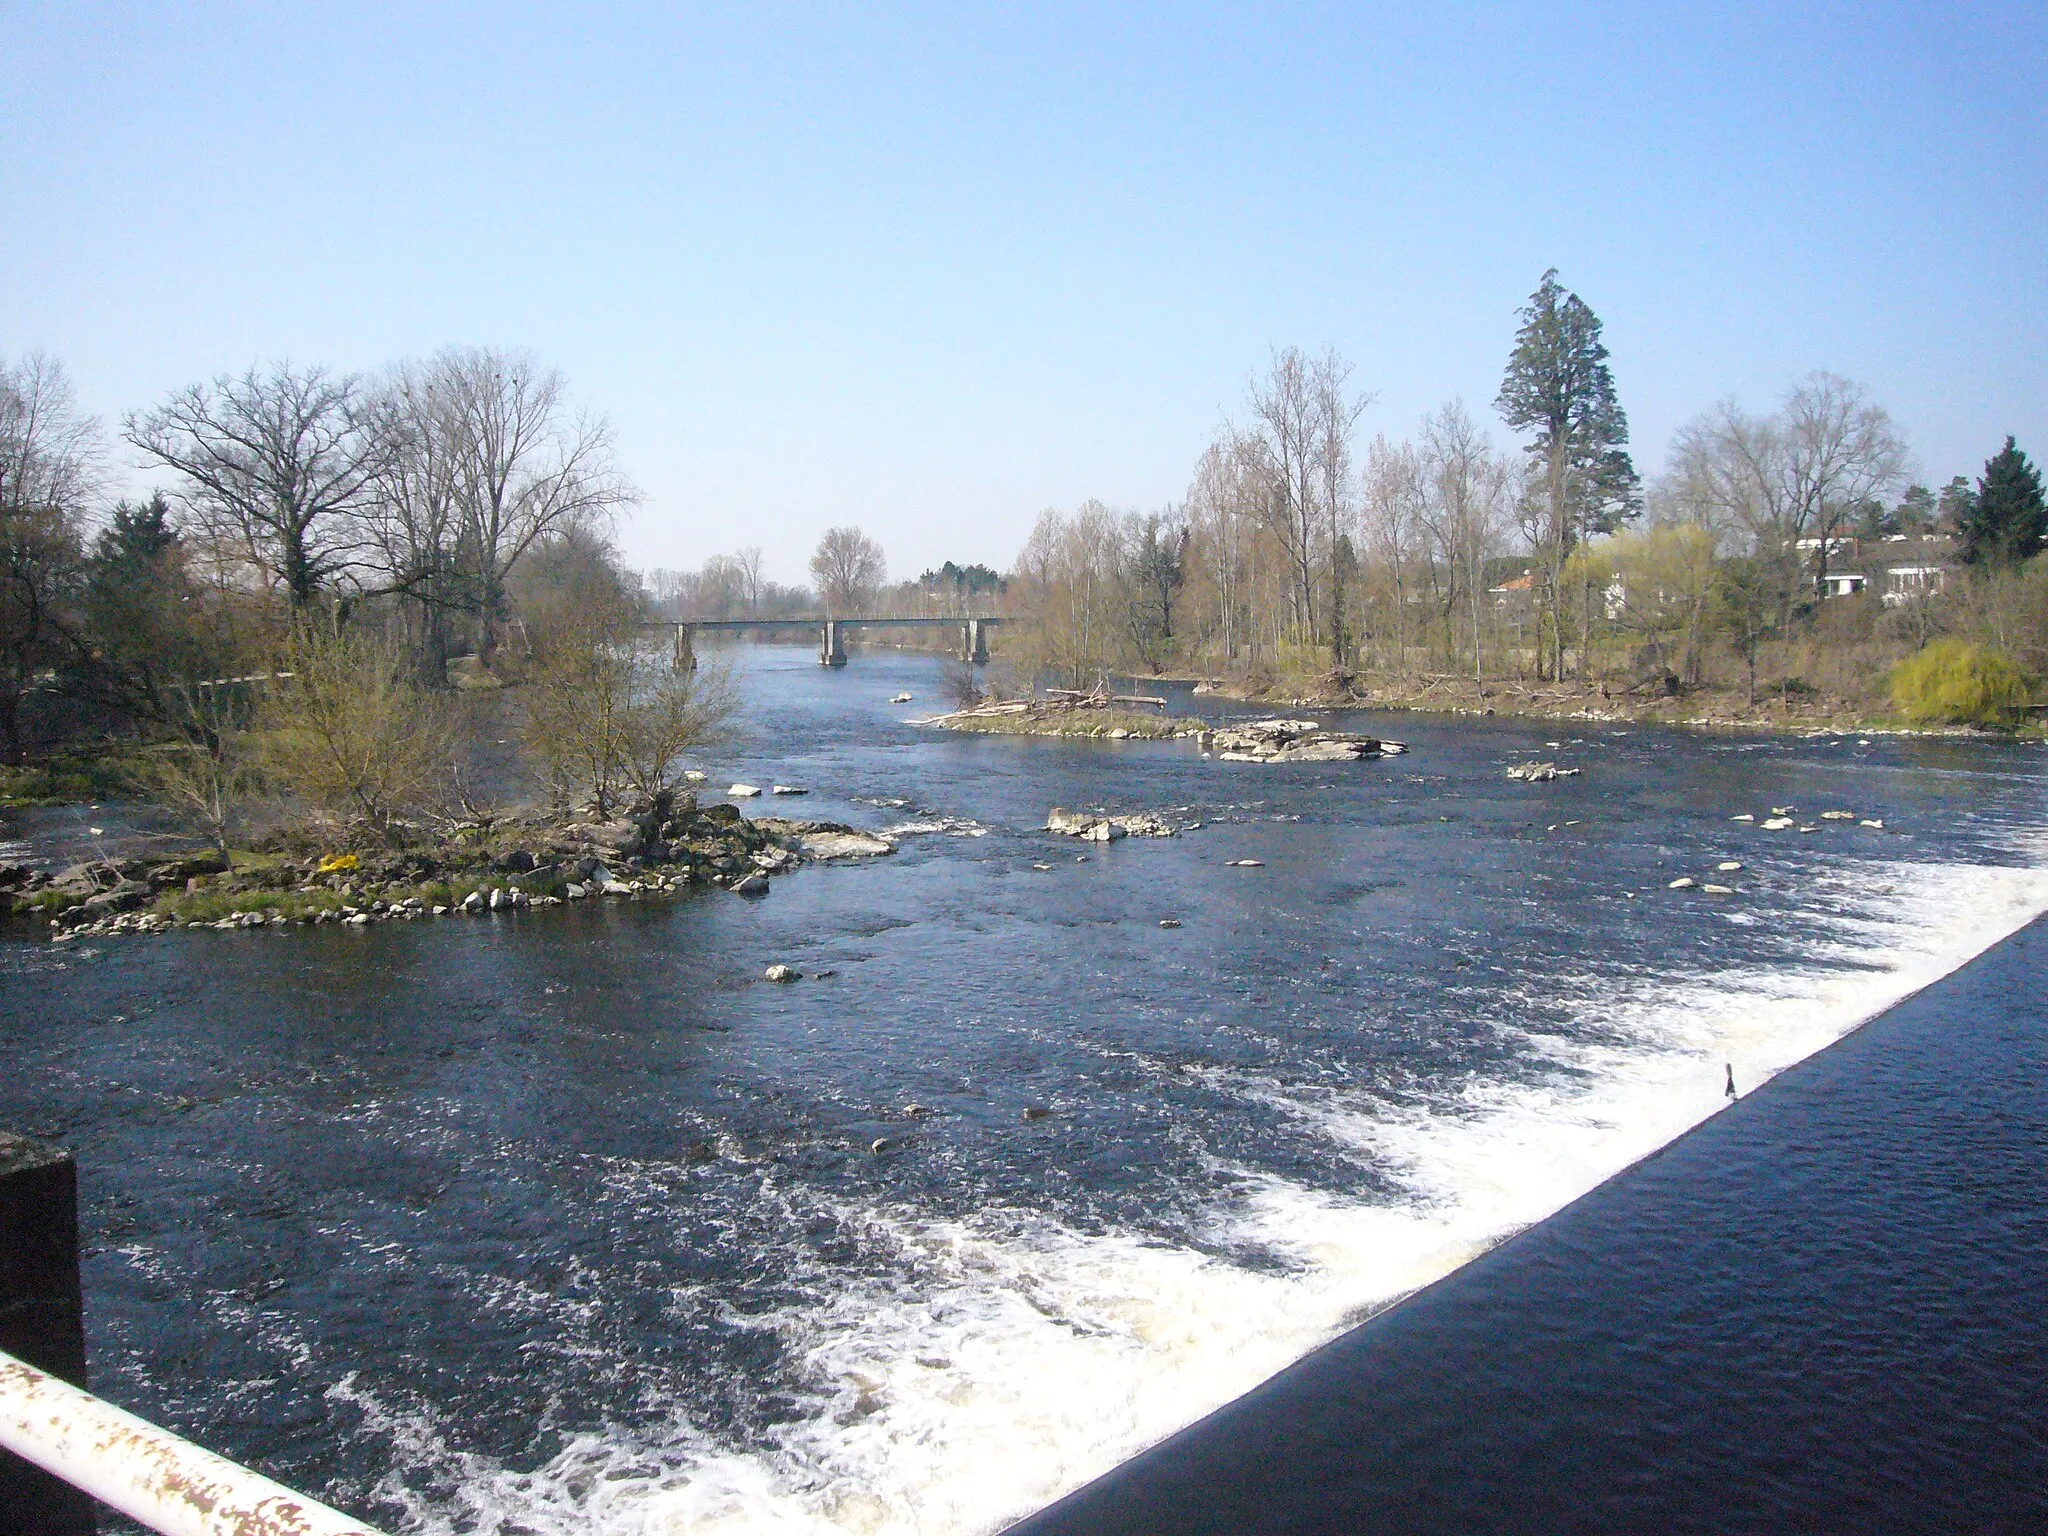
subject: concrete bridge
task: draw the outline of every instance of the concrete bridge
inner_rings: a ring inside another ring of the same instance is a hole
[[[818,631],[821,637],[820,664],[842,668],[848,661],[844,640],[848,631],[862,629],[941,628],[959,633],[958,656],[970,664],[986,664],[990,658],[988,643],[990,631],[1004,621],[998,617],[924,617],[878,616],[854,618],[797,617],[787,618],[671,621],[666,625],[674,630],[674,661],[678,670],[695,670],[696,662],[695,636],[701,632],[736,632],[803,629]]]

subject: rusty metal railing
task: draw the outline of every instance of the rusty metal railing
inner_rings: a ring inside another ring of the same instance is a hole
[[[381,1536],[373,1528],[155,1426],[6,1353],[0,1351],[0,1446],[165,1536]]]

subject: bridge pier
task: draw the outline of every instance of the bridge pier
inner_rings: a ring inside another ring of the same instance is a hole
[[[695,654],[693,625],[678,622],[674,627],[674,670],[680,672],[694,672],[697,668],[697,659]]]
[[[982,619],[968,620],[964,634],[964,659],[971,665],[986,665],[990,659],[987,641],[987,627]]]
[[[844,632],[838,620],[826,619],[823,626],[822,645],[819,659],[821,664],[830,667],[843,667],[847,665],[847,655],[844,648]]]

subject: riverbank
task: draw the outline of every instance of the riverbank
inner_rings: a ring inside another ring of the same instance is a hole
[[[2037,921],[1551,1217],[1311,1355],[1248,1394],[1010,1530],[1011,1536],[1098,1536],[1155,1531],[1283,1533],[1611,1530],[2021,1530],[2048,1524],[2048,1447],[2033,1430],[2048,1414],[2048,1384],[2024,1365],[2048,1348],[2038,1277],[2048,1268],[2048,1184],[2036,1152],[2048,1129],[2048,1018],[2035,983],[2048,957],[2048,921]]]
[[[1759,691],[1753,704],[1741,689],[1634,687],[1611,680],[1547,682],[1438,675],[1397,678],[1360,674],[1343,680],[1334,675],[1269,682],[1243,678],[1187,677],[1160,680],[1194,684],[1194,694],[1274,707],[1376,710],[1639,725],[1658,725],[1785,734],[2017,735],[2021,739],[2044,739],[2042,727],[2032,724],[2018,732],[1990,733],[1969,729],[1913,726],[1896,715],[1813,689]]]

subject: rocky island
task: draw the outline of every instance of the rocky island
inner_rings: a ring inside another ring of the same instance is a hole
[[[765,817],[750,820],[729,804],[698,805],[692,795],[662,793],[616,817],[511,815],[453,823],[439,830],[400,826],[337,850],[339,838],[301,827],[272,834],[232,866],[215,850],[163,858],[112,858],[75,864],[53,872],[18,864],[0,864],[0,901],[8,913],[49,922],[54,939],[196,927],[228,928],[373,922],[550,906],[597,897],[657,897],[711,884],[747,896],[766,894],[772,878],[808,863],[870,858],[894,853],[893,842],[838,823]]]

